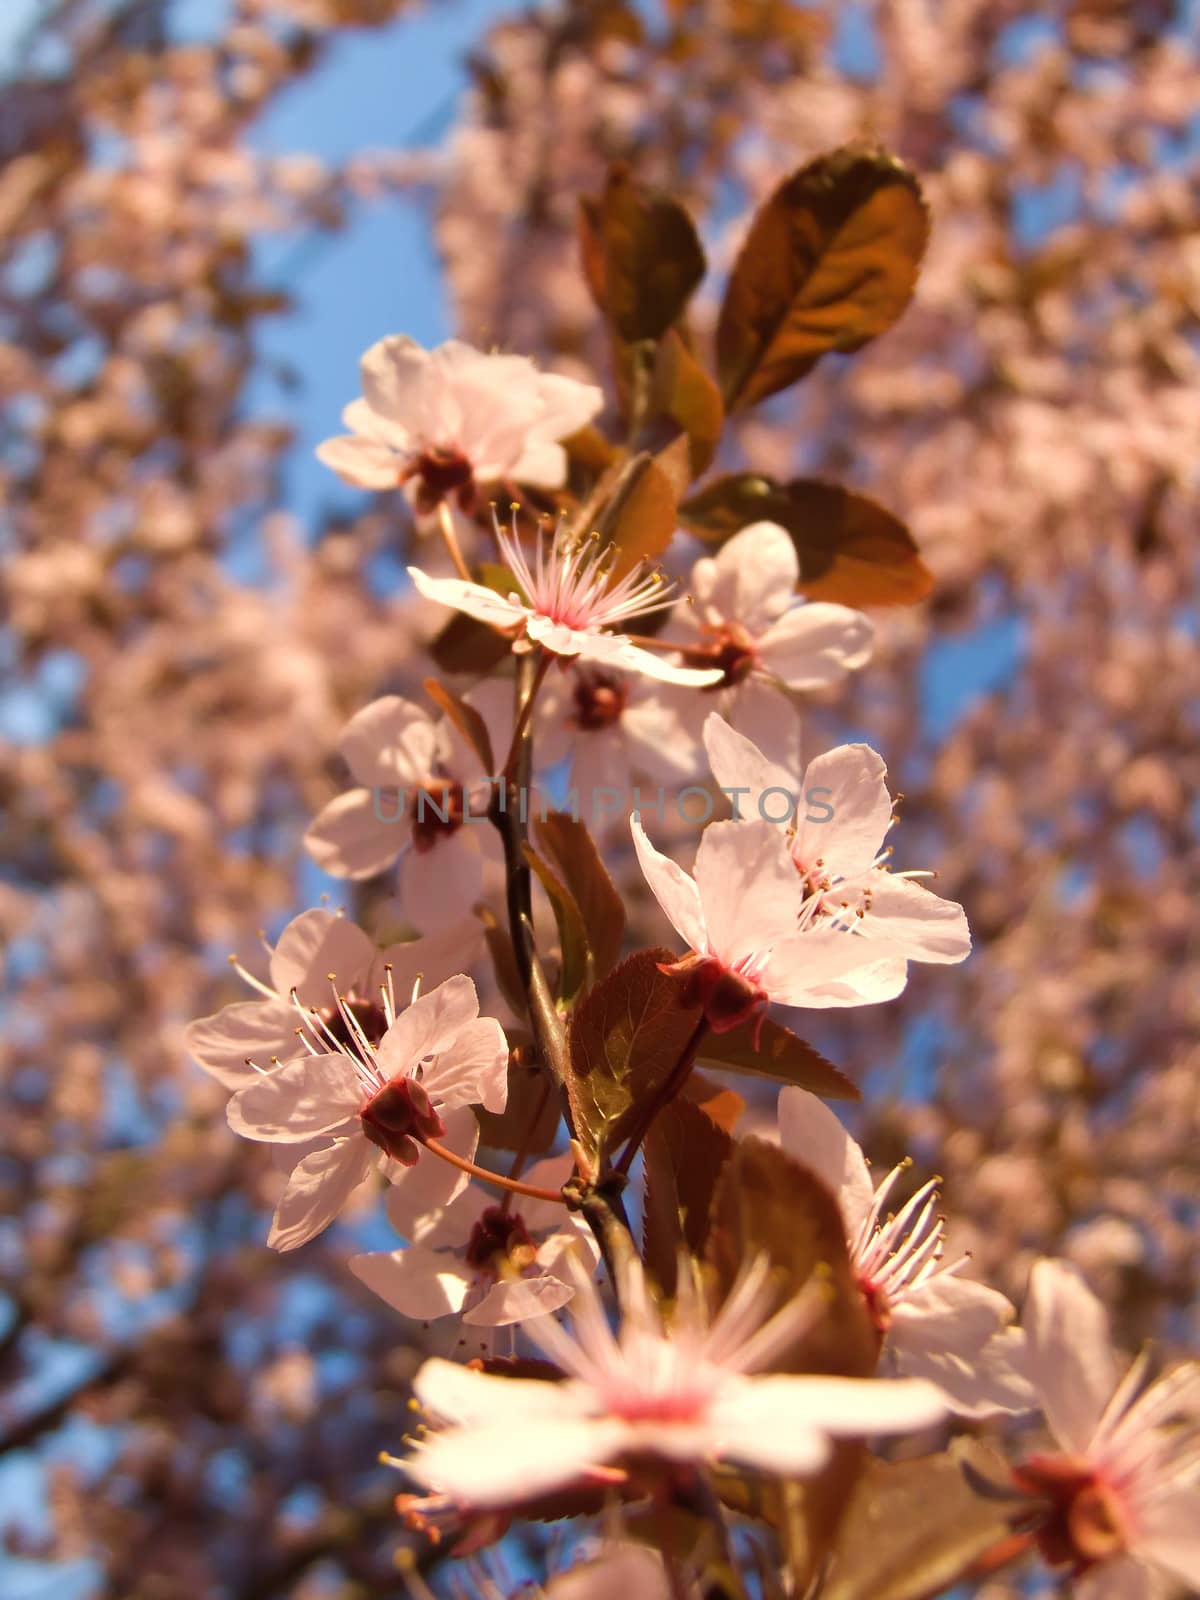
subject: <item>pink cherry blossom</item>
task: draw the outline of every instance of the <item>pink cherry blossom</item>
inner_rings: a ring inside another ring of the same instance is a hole
[[[796,873],[797,915],[802,925],[842,927],[856,937],[892,948],[891,969],[881,966],[871,983],[893,984],[895,993],[905,986],[907,960],[955,964],[971,953],[970,933],[962,906],[940,898],[915,880],[924,873],[892,873],[887,866],[891,851],[882,844],[895,819],[883,760],[865,744],[843,745],[813,760],[799,777],[773,762],[752,742],[715,713],[705,719],[704,740],[713,774],[724,791],[733,796],[739,813],[753,818],[769,815],[783,828]],[[829,1003],[858,1003],[853,979],[836,984]]]
[[[199,1065],[226,1088],[235,1091],[256,1080],[258,1073],[248,1060],[282,1061],[320,1044],[321,1037],[306,1016],[315,1007],[323,1028],[340,1026],[336,997],[340,992],[366,1035],[376,1043],[386,1027],[384,1000],[387,983],[402,993],[411,990],[418,976],[431,985],[460,970],[482,939],[478,925],[472,918],[434,937],[390,945],[382,949],[354,922],[327,909],[311,909],[291,920],[269,953],[268,982],[254,977],[234,959],[232,965],[261,998],[232,1003],[213,1015],[192,1022],[183,1033],[187,1048]]]
[[[307,850],[319,867],[335,876],[362,879],[377,875],[400,856],[399,899],[407,917],[426,932],[441,928],[466,916],[482,892],[486,861],[500,852],[494,831],[486,819],[491,783],[478,758],[446,718],[434,720],[421,707],[396,695],[372,701],[344,726],[337,746],[357,785],[330,801],[314,819],[304,839]],[[500,681],[479,685],[469,697],[487,724],[502,758],[511,724],[511,688]]]
[[[944,1220],[938,1213],[938,1179],[925,1183],[897,1214],[885,1214],[885,1205],[907,1162],[893,1169],[876,1188],[861,1149],[817,1096],[791,1086],[781,1092],[777,1109],[781,1147],[823,1180],[836,1196],[843,1215],[852,1266],[883,1344],[884,1359],[905,1376],[922,1377],[938,1385],[953,1412],[972,1417],[1034,1409],[1035,1401],[1022,1369],[1024,1338],[1009,1325],[1016,1313],[1004,1296],[987,1286],[958,1276],[967,1258],[944,1262]]]
[[[349,483],[372,490],[408,486],[422,512],[453,496],[466,512],[475,508],[478,485],[505,482],[555,488],[565,481],[567,458],[560,441],[578,431],[603,408],[603,393],[598,387],[539,371],[527,357],[509,354],[486,354],[453,339],[428,352],[405,335],[381,339],[366,352],[361,363],[363,397],[351,402],[343,414],[349,433],[319,445],[317,456]]]
[[[536,724],[536,747],[541,765],[570,759],[570,785],[578,799],[580,814],[594,827],[623,820],[635,803],[634,784],[643,776],[652,785],[681,785],[695,776],[702,760],[701,746],[690,730],[682,706],[691,698],[688,691],[627,673],[572,663],[563,673],[550,676],[539,698]],[[605,801],[614,794],[621,800],[610,807]]]
[[[1032,1457],[1016,1470],[1022,1486],[1049,1499],[1053,1508],[1038,1537],[1044,1554],[1052,1563],[1071,1563],[1075,1594],[1083,1600],[1149,1600],[1164,1578],[1200,1590],[1200,1362],[1187,1362],[1150,1384],[1145,1353],[1119,1379],[1104,1309],[1072,1266],[1045,1258],[1034,1264],[1024,1316],[1030,1374],[1049,1427],[1061,1452]]]
[[[694,878],[651,845],[637,815],[630,819],[635,848],[643,874],[662,910],[692,951],[674,969],[691,974],[695,1001],[704,1005],[708,1025],[718,1033],[760,1014],[771,1000],[790,1006],[825,1007],[893,998],[896,969],[903,967],[886,944],[871,945],[853,938],[835,921],[797,923],[796,874],[783,828],[764,820],[715,822],[705,829],[697,852]],[[840,985],[853,982],[855,999],[847,1000]]]
[[[388,1203],[389,1215],[398,1232],[410,1234],[411,1244],[391,1252],[365,1254],[352,1257],[349,1265],[356,1276],[402,1315],[422,1321],[459,1313],[465,1325],[487,1329],[511,1325],[561,1309],[575,1294],[567,1264],[575,1258],[593,1272],[600,1254],[589,1228],[563,1205],[524,1196],[506,1196],[508,1203],[476,1181],[443,1208],[410,1222],[410,1208],[397,1205],[403,1191],[392,1191]],[[530,1184],[545,1188],[560,1188],[575,1167],[568,1153],[538,1162],[522,1177]]]
[[[535,561],[531,564],[518,538],[515,515],[510,529],[496,520],[496,536],[503,559],[515,583],[507,597],[480,584],[457,579],[429,577],[417,567],[407,569],[416,587],[424,597],[461,611],[501,630],[513,630],[518,649],[536,643],[556,655],[638,673],[669,683],[697,686],[718,682],[720,670],[683,668],[633,643],[624,633],[608,631],[670,603],[661,576],[638,566],[614,581],[611,558],[593,537],[571,540],[560,530],[547,539],[546,529],[538,527]]]
[[[816,1301],[803,1294],[770,1316],[769,1267],[760,1259],[745,1272],[710,1325],[702,1312],[698,1294],[684,1274],[671,1323],[666,1325],[635,1259],[622,1274],[620,1330],[614,1335],[592,1279],[575,1269],[577,1291],[571,1307],[574,1337],[547,1316],[527,1324],[527,1334],[568,1376],[561,1382],[503,1378],[432,1359],[416,1375],[414,1394],[430,1416],[448,1426],[430,1433],[403,1465],[416,1481],[468,1507],[500,1506],[558,1488],[634,1457],[681,1465],[728,1460],[792,1477],[819,1472],[835,1438],[898,1433],[939,1421],[946,1409],[936,1389],[922,1381],[780,1375],[756,1376],[819,1313]]]
[[[821,690],[866,664],[873,652],[874,626],[863,613],[835,603],[801,601],[796,593],[800,564],[790,535],[777,524],[762,521],[743,528],[712,557],[703,557],[693,566],[689,587],[694,603],[677,604],[669,621],[669,637],[687,642],[683,657],[691,665],[715,664],[722,669],[717,707],[732,721],[766,743],[789,711],[786,693]]]
[[[369,1038],[345,996],[339,996],[336,1023],[328,1023],[314,1010],[309,1013],[310,1028],[323,1047],[265,1072],[232,1096],[227,1112],[230,1127],[247,1139],[301,1148],[276,1212],[268,1242],[278,1249],[293,1249],[322,1231],[367,1178],[381,1153],[397,1186],[405,1185],[404,1169],[425,1169],[418,1183],[421,1204],[427,1209],[448,1203],[467,1181],[459,1170],[430,1156],[423,1148],[424,1140],[443,1140],[472,1154],[477,1137],[471,1105],[502,1112],[507,1098],[508,1046],[498,1021],[479,1017],[476,990],[468,976],[456,975],[398,1012],[390,983],[383,998],[387,1027],[377,1044]],[[432,1195],[427,1189],[432,1166],[440,1168]],[[449,1114],[458,1111],[452,1138]]]

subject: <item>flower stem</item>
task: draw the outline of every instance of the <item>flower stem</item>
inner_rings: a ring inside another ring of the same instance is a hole
[[[458,542],[453,520],[453,515],[446,500],[442,498],[437,506],[439,525],[446,545],[457,572],[463,580],[470,583],[474,581],[470,570],[466,563]]]
[[[434,1155],[474,1177],[512,1193],[540,1200],[566,1204],[560,1191],[529,1184],[494,1173],[455,1153],[434,1139],[422,1139],[423,1146]]]

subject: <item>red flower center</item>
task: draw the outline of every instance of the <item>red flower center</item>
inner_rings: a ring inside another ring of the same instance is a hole
[[[376,1092],[359,1113],[364,1135],[387,1154],[407,1166],[414,1165],[419,1155],[418,1144],[427,1138],[441,1138],[446,1130],[426,1091],[415,1079],[399,1074]]]
[[[420,510],[427,513],[433,511],[442,500],[455,496],[460,509],[468,515],[474,511],[478,499],[471,463],[467,457],[454,449],[428,449],[404,468],[400,475],[400,484],[416,479],[417,485],[417,503]]]
[[[575,712],[574,719],[576,726],[585,731],[600,731],[616,724],[625,708],[628,696],[627,689],[612,676],[600,673],[585,674],[581,672],[577,675],[574,693]]]
[[[690,647],[683,652],[686,666],[701,668],[719,668],[723,674],[722,678],[713,683],[702,686],[705,693],[740,684],[749,676],[757,662],[757,654],[748,634],[736,624],[728,624],[720,628],[707,630],[709,637],[707,642]]]
[[[425,853],[434,847],[438,839],[449,836],[462,826],[467,804],[463,785],[445,780],[431,780],[428,784],[417,790],[413,797],[413,846],[419,853]]]
[[[694,954],[661,968],[664,972],[684,974],[685,978],[680,991],[680,1003],[686,1007],[702,1006],[708,1027],[715,1033],[727,1032],[757,1016],[755,1044],[769,998],[767,991],[755,981],[723,965],[716,957]]]
[[[322,1025],[317,1032],[317,1037],[327,1043],[330,1037],[339,1045],[348,1048],[354,1053],[358,1053],[359,1041],[344,1013],[349,1012],[371,1046],[377,1045],[387,1030],[388,1020],[382,1006],[373,1000],[362,998],[352,992],[343,1001],[344,1009],[331,1006],[320,1008],[319,1013]]]
[[[1120,1499],[1116,1492],[1087,1462],[1063,1455],[1034,1456],[1013,1471],[1018,1486],[1051,1502],[1048,1512],[1035,1532],[1039,1547],[1048,1565],[1071,1565],[1076,1576],[1098,1563],[1119,1556],[1129,1545]]]
[[[533,1241],[520,1215],[504,1212],[498,1205],[486,1209],[474,1225],[468,1240],[465,1254],[468,1265],[478,1271],[496,1271],[498,1265],[510,1260],[519,1267],[526,1266],[536,1252]]]

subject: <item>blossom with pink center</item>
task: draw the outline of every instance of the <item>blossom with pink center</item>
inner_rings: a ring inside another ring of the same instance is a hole
[[[867,975],[871,999],[882,998],[881,987],[898,994],[906,985],[908,960],[957,964],[971,952],[970,933],[962,906],[937,896],[915,880],[927,873],[891,873],[884,838],[895,820],[883,760],[865,744],[843,745],[811,761],[799,778],[766,757],[758,746],[713,712],[704,722],[704,739],[712,772],[723,791],[733,796],[737,813],[752,819],[771,816],[785,834],[793,865],[797,921],[805,927],[837,927],[879,949],[880,961]],[[862,1003],[854,978],[837,981],[824,1003],[830,1005]]]
[[[1036,1403],[1023,1369],[1024,1341],[1020,1331],[1010,1327],[1015,1310],[1004,1296],[987,1286],[958,1276],[968,1258],[944,1261],[944,1219],[939,1213],[939,1179],[927,1181],[895,1215],[884,1211],[889,1197],[908,1162],[895,1167],[876,1188],[861,1150],[828,1107],[815,1096],[799,1088],[785,1088],[777,1103],[780,1143],[785,1152],[812,1171],[833,1191],[843,1215],[851,1263],[882,1343],[884,1361],[902,1375],[924,1378],[938,1385],[953,1413],[973,1417],[1032,1410]]]
[[[632,838],[644,877],[667,918],[691,949],[673,969],[690,974],[689,999],[704,1006],[708,1025],[715,1032],[727,1031],[762,1013],[771,1000],[788,1006],[819,1007],[844,1004],[838,984],[852,980],[859,1004],[893,997],[895,989],[877,977],[882,952],[889,980],[895,962],[887,947],[852,939],[838,923],[811,920],[797,927],[796,876],[783,828],[764,820],[710,823],[700,840],[693,877],[651,845],[637,815],[631,819]]]
[[[561,1203],[510,1194],[502,1197],[474,1181],[447,1206],[409,1225],[390,1194],[389,1213],[399,1232],[409,1231],[411,1244],[389,1253],[362,1254],[351,1258],[350,1267],[356,1276],[402,1315],[424,1322],[459,1313],[466,1326],[496,1329],[561,1309],[575,1294],[567,1264],[575,1259],[594,1272],[599,1253],[590,1229]],[[575,1169],[573,1158],[568,1154],[542,1160],[522,1175],[524,1181],[542,1188],[559,1189]]]
[[[268,982],[256,978],[235,960],[231,963],[260,999],[232,1003],[211,1016],[192,1022],[183,1035],[189,1052],[204,1070],[231,1091],[243,1088],[260,1075],[249,1059],[265,1063],[285,1060],[323,1045],[324,1029],[330,1028],[348,1043],[335,997],[338,992],[372,1043],[378,1042],[387,1026],[384,997],[387,983],[402,993],[411,990],[418,977],[432,985],[460,970],[482,940],[478,923],[472,918],[434,937],[378,947],[368,934],[347,918],[325,909],[311,909],[291,920],[269,953]],[[307,1017],[311,1008],[320,1016],[319,1033]]]
[[[442,500],[454,499],[465,512],[475,509],[479,484],[526,484],[554,489],[566,481],[567,455],[560,441],[580,430],[603,408],[603,392],[598,387],[556,375],[540,373],[529,359],[518,355],[482,352],[453,339],[428,352],[407,336],[390,336],[373,345],[361,359],[363,397],[350,403],[342,416],[350,433],[323,442],[316,455],[351,485],[379,491],[403,485],[414,497],[419,511],[429,512]]]
[[[337,746],[357,785],[331,800],[314,819],[304,839],[309,854],[321,869],[335,876],[363,879],[377,875],[400,857],[398,896],[406,916],[424,932],[439,929],[466,916],[482,893],[486,861],[499,858],[499,844],[487,818],[491,777],[448,719],[433,720],[421,707],[396,695],[372,701],[346,723]],[[496,680],[479,686],[467,697],[484,718],[501,760],[511,729],[511,687]]]
[[[780,1375],[758,1376],[819,1313],[820,1297],[800,1296],[769,1316],[774,1294],[766,1261],[758,1260],[745,1272],[710,1325],[685,1273],[670,1324],[665,1324],[637,1261],[622,1273],[620,1328],[614,1335],[592,1278],[576,1269],[576,1294],[570,1308],[573,1337],[551,1317],[536,1318],[525,1329],[530,1339],[568,1375],[560,1382],[498,1377],[435,1359],[424,1364],[414,1381],[415,1396],[431,1417],[448,1426],[429,1434],[403,1465],[416,1481],[467,1507],[497,1507],[554,1490],[632,1459],[679,1465],[733,1461],[773,1473],[810,1476],[826,1464],[834,1438],[898,1433],[937,1422],[946,1412],[937,1390],[918,1380],[859,1379]]]
[[[571,540],[560,531],[550,536],[539,526],[535,560],[531,563],[521,545],[514,516],[511,528],[496,521],[496,537],[505,564],[515,583],[508,596],[476,583],[451,578],[433,579],[417,568],[407,569],[421,595],[505,631],[513,631],[517,649],[537,644],[554,654],[638,673],[664,682],[700,686],[718,681],[720,670],[683,668],[637,645],[617,629],[629,621],[670,604],[661,576],[640,565],[614,581],[611,558],[593,537]]]
[[[1048,1426],[1061,1451],[1031,1457],[1014,1474],[1022,1487],[1049,1500],[1052,1509],[1037,1534],[1043,1554],[1053,1564],[1071,1564],[1074,1592],[1084,1600],[1147,1600],[1173,1581],[1193,1593],[1200,1589],[1200,1362],[1187,1362],[1151,1384],[1144,1353],[1119,1380],[1104,1309],[1072,1266],[1045,1258],[1034,1264],[1024,1316],[1029,1371]]]
[[[667,636],[680,643],[685,661],[692,665],[716,664],[722,676],[714,687],[720,712],[767,745],[790,710],[787,694],[810,692],[830,686],[867,663],[873,651],[874,627],[865,614],[836,603],[801,601],[796,593],[800,564],[790,535],[776,523],[760,522],[742,529],[712,557],[702,557],[693,567],[689,586],[694,603],[677,605],[669,619]]]
[[[423,1142],[435,1139],[469,1158],[479,1136],[471,1105],[502,1112],[507,1100],[508,1046],[498,1021],[479,1017],[476,990],[468,976],[456,975],[397,1011],[393,986],[386,984],[383,1001],[387,1027],[377,1043],[371,1040],[344,996],[337,995],[337,1025],[326,1023],[314,1007],[305,1017],[321,1048],[303,1039],[311,1053],[264,1071],[232,1097],[226,1114],[233,1130],[250,1140],[301,1148],[275,1215],[268,1243],[281,1250],[295,1248],[324,1230],[383,1158],[390,1178],[405,1193],[397,1203],[415,1215],[448,1203],[467,1182],[457,1167],[428,1155]]]

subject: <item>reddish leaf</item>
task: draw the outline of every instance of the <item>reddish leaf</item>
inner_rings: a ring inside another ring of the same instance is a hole
[[[895,515],[864,495],[814,479],[798,479],[782,484],[757,474],[743,473],[719,478],[680,505],[680,520],[704,541],[718,545],[749,524],[768,520],[785,528],[796,547],[800,565],[798,589],[810,597],[859,606],[916,603],[929,593],[933,581],[907,528]]]
[[[660,1089],[672,1073],[695,1030],[701,1011],[681,1004],[679,980],[659,971],[658,964],[673,959],[668,951],[647,948],[626,959],[584,995],[573,1010],[570,1022],[567,1088],[577,1135],[589,1155],[601,1159],[633,1131],[636,1108]]]
[[[915,175],[882,150],[847,146],[815,160],[786,179],[756,215],[736,262],[720,313],[717,332],[718,368],[728,409],[749,406],[805,376],[826,352],[853,352],[893,324],[909,303],[928,238],[928,216]]]
[[[433,677],[427,677],[423,685],[427,694],[449,718],[480,761],[486,774],[492,774],[495,770],[494,760],[489,733],[485,722],[479,711]]]
[[[544,857],[554,864],[562,881],[571,893],[582,915],[591,956],[593,978],[605,975],[616,964],[621,948],[625,923],[624,904],[584,823],[565,812],[552,812],[534,823],[535,840]]]
[[[658,1113],[643,1145],[645,1166],[645,1195],[643,1233],[646,1264],[667,1296],[675,1294],[678,1260],[681,1249],[698,1259],[704,1252],[714,1194],[720,1177],[735,1149],[731,1135],[684,1093]]]
[[[731,1135],[745,1109],[746,1102],[737,1092],[715,1082],[699,1071],[692,1070],[680,1095],[698,1105],[713,1122]]]
[[[677,319],[704,275],[706,262],[695,228],[685,209],[669,197],[636,184],[624,164],[616,164],[610,172],[603,196],[581,201],[580,231],[584,270],[591,292],[622,341],[658,340]]]
[[[755,1044],[753,1024],[744,1025],[723,1034],[706,1036],[698,1052],[699,1058],[726,1069],[751,1073],[805,1089],[824,1098],[857,1100],[862,1096],[853,1082],[811,1045],[769,1018],[763,1018],[757,1048]]]
[[[657,348],[649,411],[682,431],[688,442],[689,460],[689,481],[701,475],[711,463],[720,440],[724,423],[724,409],[719,389],[677,330],[669,330]]]
[[[660,462],[645,451],[629,459],[617,477],[599,524],[601,538],[612,547],[612,577],[617,580],[643,561],[654,561],[666,550],[678,526],[677,495],[671,476],[672,461]]]

